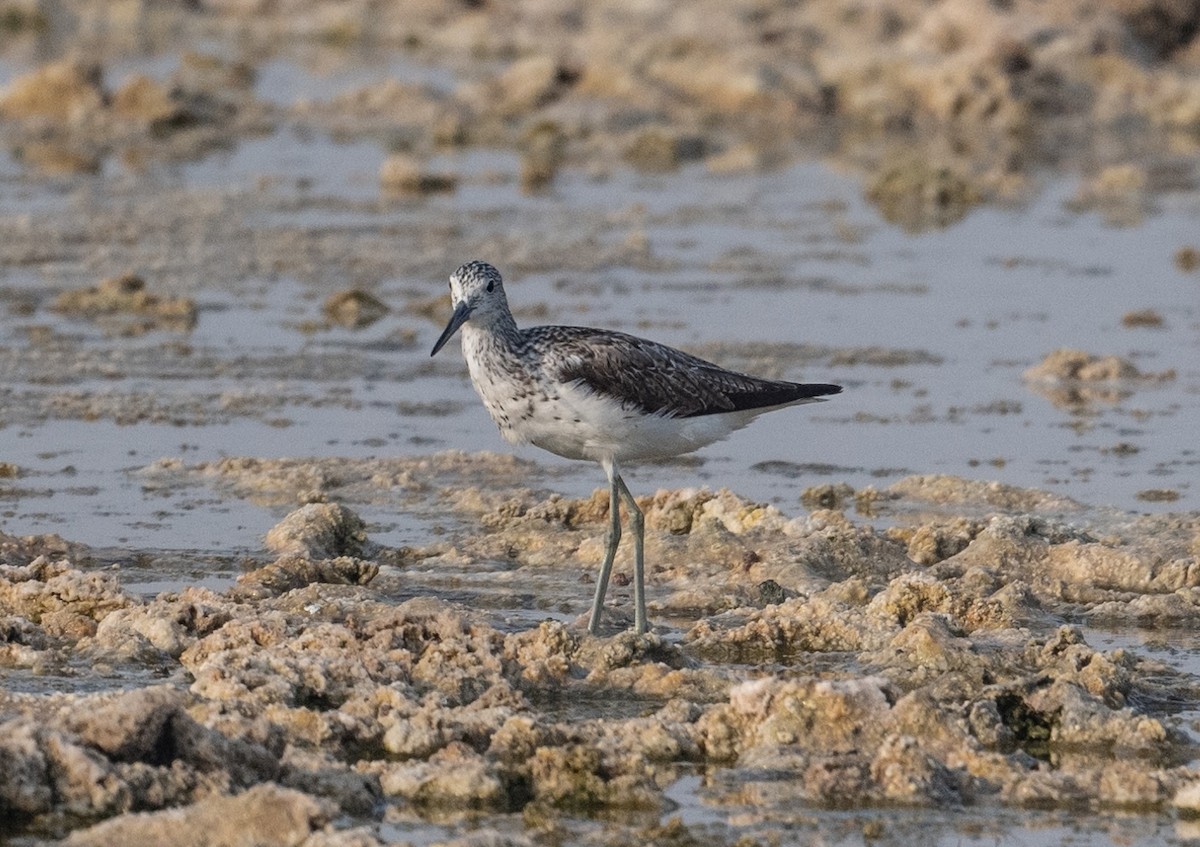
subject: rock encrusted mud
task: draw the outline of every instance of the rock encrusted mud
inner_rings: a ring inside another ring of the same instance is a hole
[[[0,837],[75,845],[228,845],[364,847],[387,843],[482,845],[784,844],[823,810],[1073,812],[1078,827],[1103,810],[1161,822],[1200,816],[1195,718],[1200,679],[1152,649],[1105,646],[1107,637],[1155,631],[1165,644],[1200,625],[1200,515],[1103,512],[1051,493],[948,476],[914,475],[879,489],[834,482],[806,490],[800,515],[720,490],[663,490],[644,498],[652,632],[630,635],[627,551],[619,560],[600,637],[583,627],[607,521],[607,496],[572,499],[529,488],[530,464],[508,456],[436,452],[419,438],[377,441],[390,460],[351,460],[338,453],[360,433],[342,419],[321,458],[278,460],[212,448],[212,462],[135,452],[139,433],[111,439],[144,497],[191,484],[236,510],[246,500],[280,515],[233,585],[212,587],[198,567],[169,591],[137,589],[141,554],[92,549],[65,521],[60,535],[0,536]],[[949,227],[981,205],[1024,199],[1064,159],[1079,172],[1065,210],[1137,227],[1171,191],[1195,191],[1200,116],[1200,7],[1170,0],[813,0],[809,2],[324,2],[320,0],[0,0],[0,137],[7,152],[0,240],[5,312],[22,322],[0,348],[4,433],[16,439],[48,422],[205,428],[249,421],[278,434],[297,408],[355,410],[384,396],[345,388],[366,374],[380,385],[412,376],[333,345],[245,353],[212,318],[237,310],[236,332],[256,334],[273,295],[285,301],[286,329],[304,337],[373,326],[389,312],[444,322],[450,303],[426,285],[474,254],[529,272],[612,276],[665,268],[776,285],[785,256],[850,253],[861,226],[815,195],[831,240],[732,207],[710,220],[691,201],[656,231],[645,191],[596,207],[551,204],[565,168],[594,186],[625,170],[663,176],[686,168],[727,180],[819,152],[855,175],[883,220],[909,231]],[[1147,371],[1134,343],[1113,356],[1058,349],[1025,373],[1026,383],[1076,420],[1178,378],[1173,370]],[[904,348],[753,343],[697,351],[769,376],[804,363],[889,368],[943,364],[918,335],[938,330],[932,311]],[[280,138],[364,143],[367,183],[348,182],[317,153],[299,173],[283,160],[215,186],[186,170],[215,150],[273,159]],[[674,256],[709,231],[757,226],[788,249],[732,248],[687,268]],[[384,547],[356,511],[380,504],[437,527],[420,544]],[[1120,305],[1129,333],[1164,333],[1192,314],[1139,301]],[[884,289],[920,296],[924,281],[901,272],[873,282],[825,277],[805,284],[854,296]],[[44,495],[19,457],[0,456],[0,476],[24,501]],[[411,393],[394,410],[441,418],[455,402]],[[1176,242],[1163,252],[1194,287],[1200,247]],[[382,354],[416,347],[421,332],[408,324],[369,343]],[[878,817],[823,839],[835,844],[890,835]],[[466,161],[501,149],[520,163],[500,170]],[[893,252],[850,256],[852,268],[887,267]],[[477,199],[503,181],[536,198]],[[903,376],[859,385],[929,392]],[[780,459],[758,467],[796,478],[805,468]],[[324,84],[346,66],[371,71],[342,85]],[[1143,502],[1171,502],[1178,490],[1145,489]]]
[[[1028,384],[1060,408],[1082,408],[1092,403],[1115,403],[1131,395],[1136,387],[1175,380],[1176,374],[1171,370],[1155,373],[1142,372],[1133,362],[1115,355],[1099,356],[1080,350],[1063,348],[1053,351],[1038,364],[1028,369],[1024,375]]]
[[[644,499],[654,631],[641,637],[627,632],[628,589],[615,592],[601,637],[586,635],[583,617],[606,523],[603,491],[586,500],[463,488],[434,489],[436,501],[470,525],[431,547],[388,551],[371,544],[352,509],[328,501],[301,505],[267,535],[275,553],[222,593],[196,587],[142,598],[123,591],[119,570],[89,567],[88,550],[53,537],[1,539],[0,662],[11,680],[0,706],[0,812],[21,827],[73,844],[233,844],[249,830],[259,844],[364,845],[383,843],[379,823],[398,815],[439,820],[467,813],[480,826],[519,812],[526,831],[509,843],[538,843],[566,824],[551,821],[623,812],[631,824],[606,826],[603,844],[645,836],[637,821],[669,812],[668,790],[684,775],[702,773],[717,807],[786,817],[798,803],[814,808],[879,805],[1123,809],[1152,816],[1193,809],[1200,781],[1193,738],[1173,715],[1200,694],[1200,680],[1135,651],[1091,646],[1089,624],[1194,626],[1200,616],[1200,516],[1104,516],[1042,492],[943,477],[916,477],[844,500],[893,516],[885,525],[837,508],[794,517],[719,490],[662,491]],[[410,466],[344,463],[338,480],[317,491],[297,461],[228,461],[218,470],[280,498],[323,498],[410,478],[412,485],[464,467],[473,457],[449,453]],[[76,693],[45,693],[45,681],[61,676]],[[459,602],[438,596],[437,584],[458,584]],[[212,479],[212,468],[176,466],[173,471]],[[732,826],[704,838],[738,842]]]
[[[158,329],[186,331],[194,327],[196,320],[196,305],[190,298],[164,298],[147,290],[145,280],[133,274],[106,279],[96,285],[62,292],[51,302],[50,309],[74,317],[96,321],[114,334],[135,335]]]

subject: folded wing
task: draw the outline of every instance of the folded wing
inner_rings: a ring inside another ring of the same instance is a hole
[[[553,359],[546,362],[550,377],[565,382],[575,382],[593,392],[612,399],[633,410],[670,417],[690,417],[772,407],[814,400],[841,392],[841,386],[826,384],[804,384],[762,379],[732,371],[670,347],[622,333],[579,327],[536,327],[525,332],[527,342],[545,351],[553,347]]]

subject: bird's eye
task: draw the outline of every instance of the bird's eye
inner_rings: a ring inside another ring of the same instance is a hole
[[[490,280],[487,284],[486,289],[488,293],[493,292],[494,288],[494,282]]]

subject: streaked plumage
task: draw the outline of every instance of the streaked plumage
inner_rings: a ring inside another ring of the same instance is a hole
[[[505,438],[513,444],[530,443],[566,458],[595,460],[604,467],[610,483],[610,527],[605,559],[597,584],[589,630],[595,633],[620,534],[618,500],[624,498],[635,534],[635,629],[645,632],[642,515],[618,472],[620,462],[677,456],[722,439],[763,412],[785,406],[812,402],[841,391],[841,386],[766,380],[734,372],[667,346],[619,332],[573,326],[546,326],[518,329],[509,309],[499,272],[489,264],[477,261],[464,264],[449,278],[454,313],[430,354],[434,355],[461,326],[464,352],[474,387]]]

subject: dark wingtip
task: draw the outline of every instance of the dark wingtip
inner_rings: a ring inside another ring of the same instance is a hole
[[[841,393],[843,389],[843,386],[832,384],[801,384],[796,387],[804,390],[796,395],[799,397],[817,397],[835,395]]]
[[[814,401],[822,397],[840,393],[843,389],[840,385],[826,384],[767,383],[759,390],[726,393],[724,396],[729,405],[707,406],[687,416],[699,415],[756,409],[766,409],[806,401]]]

